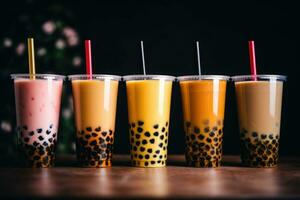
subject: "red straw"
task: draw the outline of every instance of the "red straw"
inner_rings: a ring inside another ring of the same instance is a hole
[[[91,41],[89,40],[85,40],[85,48],[86,64],[86,73],[89,77],[90,80],[92,77],[92,63],[91,48]]]
[[[257,76],[256,65],[255,49],[254,41],[250,41],[248,42],[249,46],[249,50],[250,64],[251,74],[253,77],[252,79],[256,81],[257,79],[256,74]]]

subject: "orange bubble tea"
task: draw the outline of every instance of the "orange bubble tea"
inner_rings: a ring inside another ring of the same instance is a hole
[[[222,147],[223,127],[225,104],[226,88],[227,76],[203,75],[201,76],[184,76],[178,77],[180,84],[183,111],[184,125],[184,129],[186,136],[186,158],[188,165],[198,167],[216,167],[220,166],[222,157]]]
[[[132,166],[145,167],[162,167],[166,165],[167,155],[168,133],[171,97],[173,77],[160,75],[140,75],[135,76],[125,76],[124,78],[126,82],[128,110],[131,151]]]
[[[115,124],[116,109],[119,77],[110,75],[74,75],[69,77],[72,82],[72,87],[74,104],[76,129],[76,144],[77,157],[80,164],[85,167],[102,167],[111,166],[112,149],[114,140]]]

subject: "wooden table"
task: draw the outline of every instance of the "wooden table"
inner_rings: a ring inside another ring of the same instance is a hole
[[[58,160],[57,167],[46,169],[32,169],[9,167],[2,167],[0,173],[0,199],[6,200],[7,198],[15,199],[25,198],[32,199],[122,199],[131,198],[140,199],[144,198],[151,199],[162,199],[171,198],[175,199],[212,198],[226,199],[241,198],[267,198],[271,199],[294,198],[300,198],[300,158],[282,158],[279,167],[266,169],[240,167],[238,156],[224,156],[225,163],[223,167],[214,169],[210,168],[193,168],[184,166],[184,157],[180,155],[174,156],[169,156],[168,168],[137,168],[129,166],[129,156],[124,156],[116,155],[113,168],[92,169],[76,167],[76,163],[73,157],[61,158],[63,162]]]

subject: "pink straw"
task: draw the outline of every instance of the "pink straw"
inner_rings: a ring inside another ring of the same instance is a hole
[[[89,77],[89,79],[92,79],[92,63],[91,48],[91,41],[89,40],[85,40],[85,48],[86,64],[86,73]]]
[[[251,75],[253,76],[252,80],[256,81],[257,79],[256,74],[257,76],[256,65],[255,49],[254,41],[248,41],[249,46],[249,50],[250,64]]]

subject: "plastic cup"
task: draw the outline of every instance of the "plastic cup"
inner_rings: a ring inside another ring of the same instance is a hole
[[[76,151],[79,164],[83,167],[108,167],[112,165],[111,163],[115,129],[115,123],[117,100],[118,88],[118,84],[121,77],[112,75],[99,75],[95,74],[93,75],[74,75],[68,76],[72,83],[73,98],[75,114],[76,136]]]
[[[12,74],[11,77],[14,81],[14,86],[17,124],[17,138],[18,151],[23,165],[31,167],[50,167],[54,165],[55,157],[55,152],[59,123],[59,119],[61,98],[64,76],[48,74],[37,74],[33,76],[28,74]],[[34,78],[30,80],[30,76]]]
[[[222,157],[223,124],[225,107],[226,87],[227,81],[230,77],[215,75],[203,75],[201,76],[198,75],[194,76],[181,76],[177,78],[180,84],[181,93],[183,110],[184,125],[184,129],[186,137],[186,149],[185,153],[187,164],[194,167],[217,167],[221,165]]]
[[[132,166],[143,167],[163,167],[166,165],[168,140],[170,108],[172,87],[174,77],[162,75],[132,75],[123,77],[126,82],[128,110],[131,151]]]
[[[278,161],[278,156],[280,132],[281,114],[282,101],[283,83],[286,79],[286,76],[276,75],[257,75],[255,76],[247,75],[245,76],[237,76],[231,77],[235,84],[239,122],[239,127],[241,146],[241,160],[244,165],[254,167],[273,167],[277,165]]]

